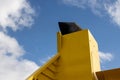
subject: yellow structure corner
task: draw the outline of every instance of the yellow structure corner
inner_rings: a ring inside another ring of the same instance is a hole
[[[57,33],[58,37],[57,36],[58,42],[58,52],[55,56],[39,69],[35,72],[29,77],[28,76],[27,80],[96,80],[96,75],[94,74],[96,71],[100,71],[100,65],[98,53],[98,47],[97,43],[93,37],[89,30],[82,30],[80,31],[74,32],[69,34],[63,35],[62,36],[60,32]]]

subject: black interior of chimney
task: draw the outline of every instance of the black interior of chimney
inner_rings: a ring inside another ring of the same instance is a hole
[[[63,35],[67,34],[81,30],[82,30],[78,25],[73,22],[58,22],[60,30],[62,34]]]

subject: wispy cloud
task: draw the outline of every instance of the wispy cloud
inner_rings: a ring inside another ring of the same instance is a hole
[[[113,22],[120,26],[120,0],[117,0],[117,1],[111,4],[106,4],[106,10],[108,13]]]
[[[108,1],[102,0],[104,1],[100,0],[62,0],[64,4],[69,5],[75,6],[79,8],[84,9],[88,8],[91,9],[91,10],[94,14],[101,15],[101,10],[103,9],[105,1],[106,2]]]
[[[15,31],[18,29],[20,29],[20,25],[21,26],[29,27],[33,22],[33,20],[32,16],[34,15],[34,11],[31,7],[29,3],[28,4],[27,0],[0,0],[0,29],[4,30],[5,32],[7,28],[10,28]]]
[[[99,54],[101,63],[108,61],[111,61],[113,59],[113,55],[111,53],[107,53],[99,51]]]
[[[35,62],[25,59],[24,59],[21,57],[25,54],[25,50],[23,48],[14,37],[9,36],[7,32],[7,28],[9,28],[15,31],[19,29],[21,29],[21,27],[30,27],[33,22],[33,20],[32,16],[34,15],[34,11],[26,0],[0,0],[0,79],[3,80],[25,80],[32,72],[38,68],[38,66]]]
[[[111,0],[62,0],[64,4],[78,7],[79,8],[84,9],[88,8],[89,9],[95,14],[100,16],[103,15],[101,16],[108,14],[110,18],[111,18],[113,22],[119,26],[120,26],[120,8],[119,10],[120,6],[120,0],[116,0],[112,1],[113,0],[109,1]]]

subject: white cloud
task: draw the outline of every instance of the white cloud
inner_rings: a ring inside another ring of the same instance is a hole
[[[99,51],[100,61],[102,62],[111,61],[113,59],[113,55],[110,53],[106,53]]]
[[[29,3],[28,4],[27,0],[0,0],[0,29],[4,30],[5,32],[7,28],[10,28],[15,31],[18,29],[20,29],[20,26],[24,26],[28,27],[33,23],[33,19],[32,16],[34,15],[34,11],[31,7]]]
[[[79,8],[86,9],[87,8],[91,9],[91,10],[94,14],[101,15],[101,11],[100,13],[101,9],[103,9],[104,4],[103,3],[108,1],[106,0],[107,1],[102,0],[104,1],[100,0],[62,0],[64,4],[75,6]],[[101,4],[100,5],[100,3],[101,3]]]
[[[9,36],[6,32],[7,32],[7,28],[9,28],[15,31],[19,29],[24,26],[26,27],[30,27],[33,23],[33,19],[34,11],[31,7],[27,1],[28,0],[0,0],[0,80],[24,80],[32,73],[38,68],[38,66],[35,62],[25,59],[24,59],[21,57],[25,54],[25,50],[23,48],[14,37]]]
[[[90,9],[93,13],[98,15],[101,16],[106,15],[106,13],[107,13],[114,23],[118,25],[119,27],[120,25],[120,0],[113,0],[115,1],[109,0],[62,0],[64,4],[75,6],[79,8],[86,9],[86,8]]]
[[[87,1],[85,0],[63,0],[64,3],[70,5],[76,6],[82,8],[86,7],[83,5],[85,5]]]
[[[13,38],[2,32],[0,32],[0,54],[8,55],[13,57],[17,57],[18,55],[18,57],[22,55],[23,55],[24,51],[22,47],[20,46],[19,45],[15,38]]]
[[[63,0],[63,3],[69,5],[75,6],[79,8],[85,8],[89,7],[93,8],[97,7],[97,0]]]
[[[21,57],[24,53],[25,51],[23,49],[16,40],[15,38],[11,37],[6,34],[2,32],[0,32],[0,79],[3,80],[9,80],[7,79],[12,80],[25,80],[25,78],[26,78],[38,68],[38,65],[33,62],[26,59],[22,59]]]
[[[106,9],[113,22],[120,26],[120,0],[118,0],[112,4],[107,4]]]

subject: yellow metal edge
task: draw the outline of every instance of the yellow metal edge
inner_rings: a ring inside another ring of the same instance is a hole
[[[59,52],[62,46],[62,36],[61,32],[57,32],[57,52]]]
[[[49,60],[47,61],[49,62],[47,62],[42,66],[38,69],[25,80],[31,80],[36,77],[36,75],[40,74],[43,70],[44,70],[52,63],[61,56],[60,55],[58,52],[55,56],[54,56]]]
[[[98,71],[94,71],[92,68],[94,68],[93,63],[92,55],[91,52],[90,48],[89,49],[91,57],[90,56],[91,64],[92,74],[91,72],[92,75],[93,73],[92,78],[94,80],[98,80],[98,78],[96,72]],[[90,40],[90,36],[91,38],[92,36],[92,41],[93,39],[98,48],[99,50],[98,44],[95,38],[94,37],[94,36],[88,28],[88,35],[89,37],[88,36],[89,39]],[[90,47],[90,41],[89,41],[89,47]],[[100,59],[98,59],[99,61],[100,63]],[[101,71],[101,67],[100,70],[99,71]],[[98,53],[98,55],[99,55],[99,54]],[[100,65],[100,64],[99,63],[99,65]]]

